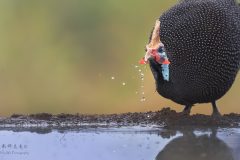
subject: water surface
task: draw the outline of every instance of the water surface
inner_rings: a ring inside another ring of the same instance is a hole
[[[55,159],[60,160],[154,160],[152,159],[161,160],[189,160],[193,159],[198,160],[240,160],[240,129],[181,129],[171,130],[155,128],[133,127],[125,127],[123,128],[109,128],[74,129],[58,129],[54,130],[45,128],[31,129],[1,129],[0,134],[0,160],[51,160]]]

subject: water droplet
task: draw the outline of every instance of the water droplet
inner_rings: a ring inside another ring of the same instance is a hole
[[[138,68],[140,66],[135,65],[135,68]]]
[[[127,83],[123,82],[122,85],[125,86],[126,84]]]
[[[112,76],[111,79],[114,80],[116,78]]]
[[[143,96],[145,93],[146,92],[142,92]]]
[[[140,69],[137,71],[141,72],[143,70]]]
[[[144,97],[142,97],[140,101],[142,102],[146,101],[146,98]]]
[[[144,73],[141,73],[141,76],[144,76]]]

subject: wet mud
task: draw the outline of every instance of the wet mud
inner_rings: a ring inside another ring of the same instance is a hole
[[[200,114],[188,115],[176,112],[176,111],[169,108],[163,108],[162,110],[154,112],[150,112],[128,113],[120,114],[98,115],[72,114],[62,114],[54,115],[47,113],[41,113],[37,114],[25,115],[14,114],[10,117],[0,118],[0,127],[14,127],[18,126],[33,127],[37,126],[46,127],[85,127],[83,126],[92,127],[108,127],[119,126],[150,125],[158,125],[162,127],[179,127],[183,126],[206,127],[240,127],[240,114],[232,113],[223,115],[220,117],[214,117],[207,115]]]

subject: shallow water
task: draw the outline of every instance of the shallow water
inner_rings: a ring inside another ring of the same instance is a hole
[[[97,128],[85,129],[70,129],[53,130],[45,128],[45,129],[1,129],[0,134],[0,160],[51,160],[55,159],[60,160],[154,160],[152,159],[159,160],[209,160],[240,160],[240,129],[185,129],[167,130],[167,129],[136,127],[126,127],[124,128],[115,128],[101,129]]]

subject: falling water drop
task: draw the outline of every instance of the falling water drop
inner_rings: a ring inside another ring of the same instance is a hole
[[[143,76],[145,76],[144,72],[145,72],[147,67],[146,66],[142,66],[134,65],[133,66],[138,73],[138,77],[139,77],[141,83],[140,84],[140,89],[137,91],[135,93],[140,96],[140,98],[139,96],[141,102],[145,102],[146,100],[144,89],[144,81],[145,77]]]
[[[146,98],[144,97],[142,97],[140,101],[142,102],[146,101]]]

